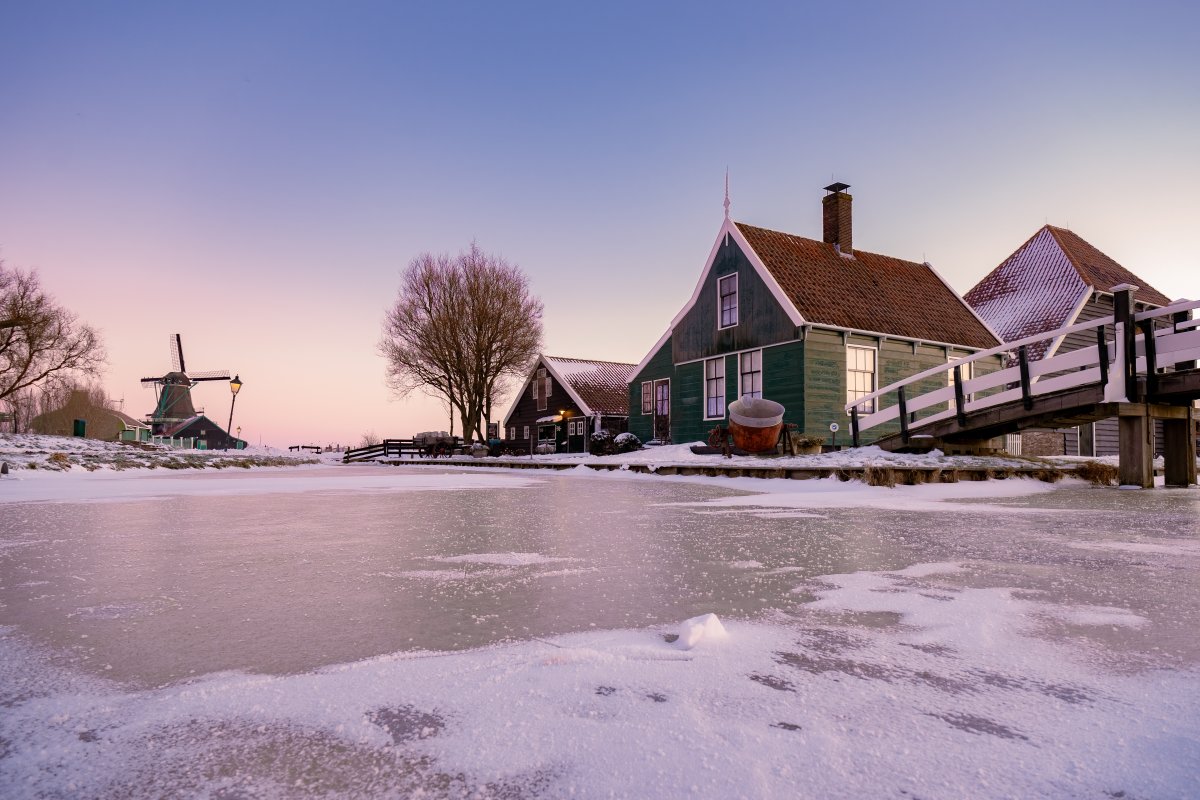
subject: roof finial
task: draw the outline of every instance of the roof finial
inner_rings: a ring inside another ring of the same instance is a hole
[[[730,206],[731,206],[729,190],[729,169],[727,165],[725,179],[724,209],[725,217],[728,220],[730,216]]]

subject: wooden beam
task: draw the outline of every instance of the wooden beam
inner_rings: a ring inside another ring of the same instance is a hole
[[[1142,416],[1124,415],[1119,418],[1119,481],[1121,485],[1153,488],[1152,443],[1150,439],[1153,429],[1148,417],[1144,413]]]
[[[1189,487],[1197,483],[1196,457],[1195,414],[1193,407],[1188,406],[1179,408],[1187,413],[1182,418],[1168,419],[1163,422],[1164,454],[1164,485],[1172,487]]]

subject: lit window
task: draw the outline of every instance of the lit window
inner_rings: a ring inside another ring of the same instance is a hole
[[[847,349],[847,403],[851,403],[860,398],[873,393],[876,389],[876,349],[849,345]],[[875,412],[876,402],[872,400],[859,406],[859,414],[870,414]]]
[[[652,414],[654,410],[653,399],[653,393],[652,382],[648,381],[641,384],[642,392],[642,414]]]
[[[740,370],[739,397],[762,398],[762,350],[757,350],[739,354]]]
[[[705,361],[705,395],[706,399],[705,414],[705,419],[723,418],[725,413],[725,361],[724,357]]]
[[[947,370],[947,386],[954,387],[954,367],[957,366],[960,371],[961,378],[964,383],[973,379],[975,362],[969,362],[956,364],[960,359],[949,358],[950,369]],[[974,399],[972,393],[964,393],[964,400],[969,403]],[[950,409],[955,409],[955,399],[952,398],[949,405]]]
[[[718,283],[718,290],[720,319],[719,328],[726,328],[738,325],[738,277],[736,273],[719,278]]]

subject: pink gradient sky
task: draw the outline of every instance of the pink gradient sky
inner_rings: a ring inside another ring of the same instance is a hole
[[[853,185],[856,248],[930,262],[962,293],[1046,222],[1071,228],[1171,297],[1199,295],[1200,57],[1192,40],[1200,19],[1194,4],[845,4],[816,9],[764,3],[742,13],[714,4],[495,7],[465,4],[448,9],[396,4],[77,4],[8,6],[0,15],[0,253],[9,266],[36,268],[59,301],[102,330],[111,361],[103,383],[132,415],[150,412],[154,398],[137,380],[168,368],[168,335],[182,333],[189,369],[229,368],[245,380],[233,423],[252,444],[356,443],[366,431],[390,437],[449,426],[435,400],[389,398],[375,346],[384,309],[395,296],[400,271],[418,251],[457,251],[472,241],[525,267],[545,305],[546,351],[555,355],[638,362],[691,292],[721,221],[724,170],[731,169],[734,218],[802,235],[820,236],[820,188],[834,176]],[[195,401],[223,426],[230,410],[227,385],[197,387]]]

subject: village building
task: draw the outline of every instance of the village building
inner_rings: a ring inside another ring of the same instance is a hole
[[[1134,286],[1134,310],[1138,312],[1171,304],[1169,298],[1070,230],[1046,224],[963,296],[981,318],[1006,342],[1114,315],[1113,287],[1126,284]],[[1022,432],[1022,452],[1026,455],[1072,455],[1101,456],[1118,454],[1118,419],[1112,418],[1061,430],[1030,430]],[[1032,345],[1026,355],[1032,361],[1097,344],[1095,330],[1087,330]],[[1162,452],[1161,423],[1157,423],[1157,451]],[[1109,328],[1106,338],[1111,342],[1115,332]]]
[[[727,213],[693,294],[636,369],[629,385],[630,431],[644,440],[682,442],[705,441],[711,428],[727,424],[727,406],[740,397],[765,397],[785,405],[784,422],[794,424],[805,435],[830,439],[833,422],[842,429],[840,443],[850,443],[845,404],[910,375],[997,346],[1001,342],[931,265],[863,251],[853,245],[851,203],[846,184],[834,183],[823,200],[823,240],[816,240],[733,221]],[[981,375],[1001,366],[997,357],[972,364]],[[880,436],[894,432],[894,427],[875,431]],[[921,391],[937,388],[940,377]],[[883,408],[896,401],[885,395]]]
[[[34,433],[64,436],[81,435],[88,438],[110,441],[148,439],[150,432],[150,425],[119,411],[94,403],[87,390],[73,390],[62,407],[34,417],[30,424]]]
[[[502,438],[513,446],[527,451],[540,445],[552,446],[555,452],[587,452],[589,435],[604,430],[614,435],[628,430],[628,382],[636,365],[623,363],[555,357],[542,354],[537,360],[502,423]]]
[[[190,440],[192,448],[203,450],[243,449],[247,447],[247,442],[227,432],[216,423],[200,412],[183,419],[166,423],[162,427],[161,437],[171,440]]]

